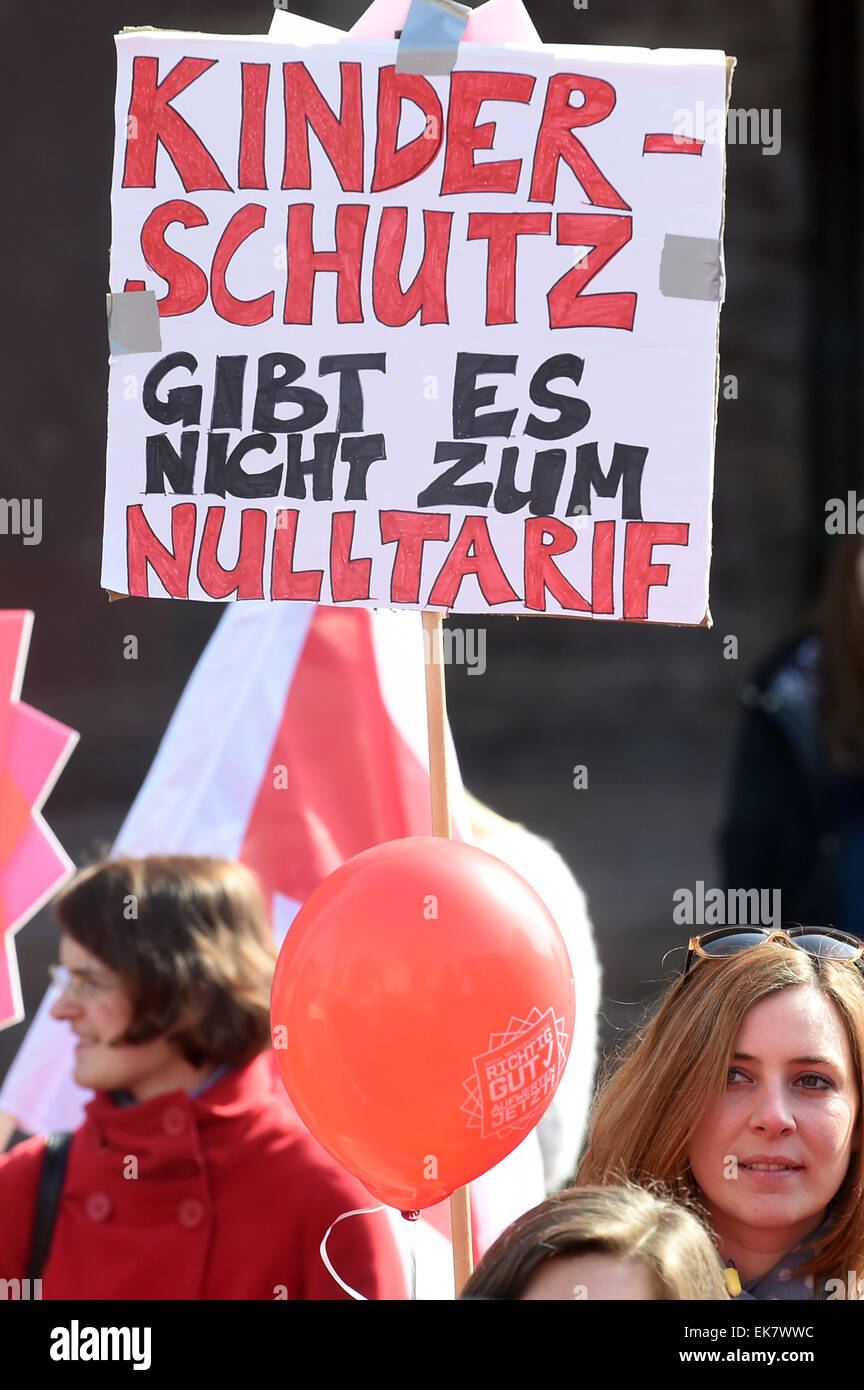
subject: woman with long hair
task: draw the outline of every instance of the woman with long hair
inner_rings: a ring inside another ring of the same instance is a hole
[[[860,965],[863,947],[854,937],[822,928],[808,927],[782,932],[726,927],[691,940],[683,974],[668,990],[653,1018],[634,1038],[614,1072],[600,1089],[592,1115],[587,1150],[578,1170],[577,1183],[661,1183],[679,1199],[696,1206],[712,1230],[735,1292],[755,1299],[858,1297],[858,1281],[864,1274],[864,1161],[861,1138],[864,1061],[864,980]]]

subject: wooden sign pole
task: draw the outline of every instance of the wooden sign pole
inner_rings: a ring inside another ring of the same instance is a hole
[[[443,656],[442,617],[440,612],[422,611],[424,638],[425,670],[432,821],[433,835],[450,838],[452,834],[446,754],[446,698]],[[470,1204],[470,1190],[467,1185],[456,1190],[450,1197],[451,1232],[456,1296],[460,1294],[473,1269]]]

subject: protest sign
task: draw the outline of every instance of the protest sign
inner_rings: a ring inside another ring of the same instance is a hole
[[[706,621],[724,179],[724,144],[681,136],[682,111],[726,106],[727,68],[723,53],[463,44],[450,77],[397,71],[395,40],[343,40],[292,46],[267,38],[236,38],[141,31],[119,36],[111,283],[113,321],[126,326],[128,299],[155,290],[161,349],[155,349],[144,303],[124,343],[112,338],[103,585],[118,593],[194,599],[262,599],[480,612],[528,613],[696,624]]]

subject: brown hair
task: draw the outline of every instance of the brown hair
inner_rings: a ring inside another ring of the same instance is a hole
[[[132,1023],[116,1044],[144,1043],[165,1034],[191,1065],[248,1061],[270,1044],[269,1003],[276,952],[263,894],[255,876],[242,864],[203,857],[153,856],[141,859],[123,858],[102,861],[80,872],[53,902],[61,929],[124,979],[133,1007]],[[194,1022],[183,1018],[191,1012]]]
[[[864,771],[864,607],[858,570],[862,557],[862,536],[842,537],[828,570],[824,584],[818,619],[823,649],[823,682],[824,696],[823,719],[830,750],[837,766],[861,775]]]
[[[600,1090],[592,1114],[588,1147],[577,1173],[578,1182],[661,1182],[680,1198],[698,1203],[701,1195],[690,1170],[688,1155],[692,1137],[725,1089],[727,1074],[745,1015],[758,1001],[779,990],[800,985],[816,988],[833,1002],[845,1026],[855,1067],[860,1135],[864,1065],[864,981],[859,970],[771,942],[723,959],[701,962],[669,988],[652,1020],[630,1042],[617,1069]],[[864,1273],[864,1151],[859,1143],[845,1178],[829,1207],[834,1223],[828,1240],[800,1272],[823,1276],[854,1269]]]
[[[465,1286],[462,1298],[520,1299],[533,1276],[548,1259],[590,1253],[605,1253],[638,1263],[648,1268],[660,1300],[723,1300],[729,1298],[719,1257],[708,1233],[696,1216],[664,1194],[655,1195],[634,1185],[578,1187],[556,1194],[518,1219],[492,1245]]]

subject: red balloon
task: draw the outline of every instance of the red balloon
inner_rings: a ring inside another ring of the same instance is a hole
[[[358,854],[330,875],[301,907],[283,943],[276,968],[271,1005],[273,1040],[282,1080],[300,1116],[319,1142],[383,1202],[404,1211],[425,1209],[503,1160],[538,1122],[554,1094],[569,1053],[575,1006],[570,959],[554,920],[536,892],[509,866],[486,852],[458,841],[418,836],[390,842]]]

